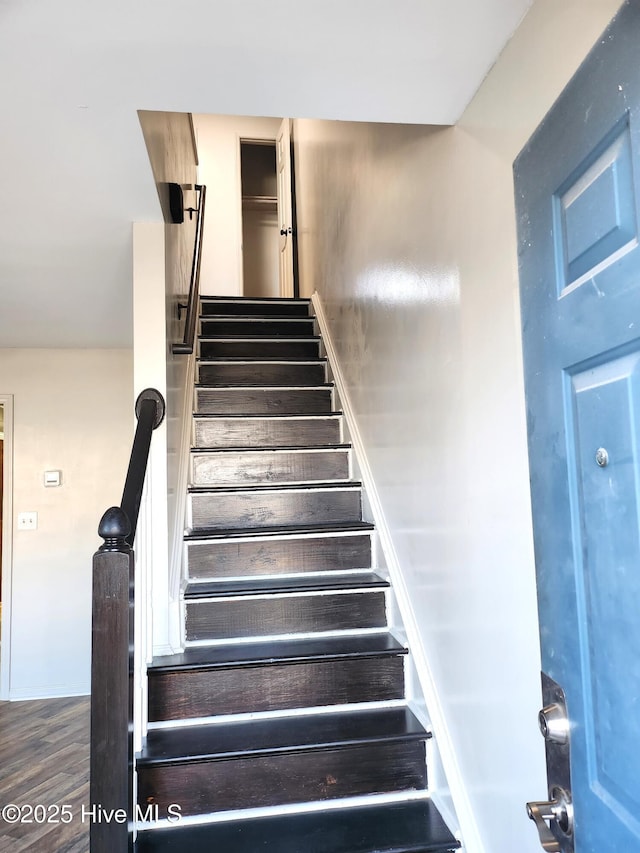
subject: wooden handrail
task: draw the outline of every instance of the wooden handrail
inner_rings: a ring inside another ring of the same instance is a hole
[[[183,341],[172,345],[172,352],[177,355],[192,354],[194,349],[199,296],[200,277],[206,197],[206,185],[195,185],[195,189],[199,194],[199,201],[196,209],[197,215],[193,257],[188,300],[186,306],[179,305],[179,313],[182,308],[186,307],[186,314]]]
[[[162,422],[165,412],[164,398],[156,389],[146,389],[138,397],[135,408],[138,419],[121,505],[107,510],[100,521],[98,532],[104,542],[93,558],[90,763],[90,853],[122,853],[133,850],[134,797],[133,712],[134,585],[135,567],[133,544],[153,430]]]
[[[121,507],[129,520],[132,529],[127,537],[127,542],[132,546],[134,541],[152,434],[164,419],[165,411],[165,403],[161,393],[151,387],[142,391],[136,400],[135,409],[138,422],[133,444],[121,502]]]

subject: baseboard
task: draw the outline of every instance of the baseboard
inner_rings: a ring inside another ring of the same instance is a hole
[[[466,790],[429,662],[427,651],[424,647],[401,567],[368,459],[366,448],[360,432],[348,389],[340,365],[320,296],[316,290],[312,296],[312,304],[351,440],[360,471],[360,475],[376,528],[379,542],[391,580],[401,618],[405,629],[409,647],[440,755],[442,766],[449,788],[461,835],[468,853],[486,853],[482,841]],[[455,823],[449,827],[455,832]]]
[[[158,657],[171,655],[176,654],[176,650],[173,645],[167,644],[160,644],[153,647],[153,653],[154,657]]]
[[[10,689],[9,694],[9,701],[21,701],[41,699],[68,698],[75,697],[90,696],[90,683],[80,683],[82,684],[59,685],[32,687],[14,689]]]

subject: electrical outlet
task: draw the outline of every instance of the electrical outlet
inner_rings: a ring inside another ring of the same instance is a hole
[[[36,530],[38,525],[38,512],[23,512],[18,514],[17,519],[17,526],[18,530]]]

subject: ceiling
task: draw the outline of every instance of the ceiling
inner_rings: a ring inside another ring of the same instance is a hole
[[[0,0],[0,175],[0,347],[126,347],[131,345],[131,222],[160,220],[159,206],[137,116],[137,109],[440,124],[455,123],[533,0],[223,0],[55,0]]]

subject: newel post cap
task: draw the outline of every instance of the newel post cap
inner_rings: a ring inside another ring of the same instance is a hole
[[[125,512],[119,507],[115,506],[108,509],[103,515],[99,524],[98,531],[99,536],[104,540],[104,544],[100,546],[99,551],[115,551],[128,550],[128,546],[126,540],[131,531],[131,524],[129,519]]]

